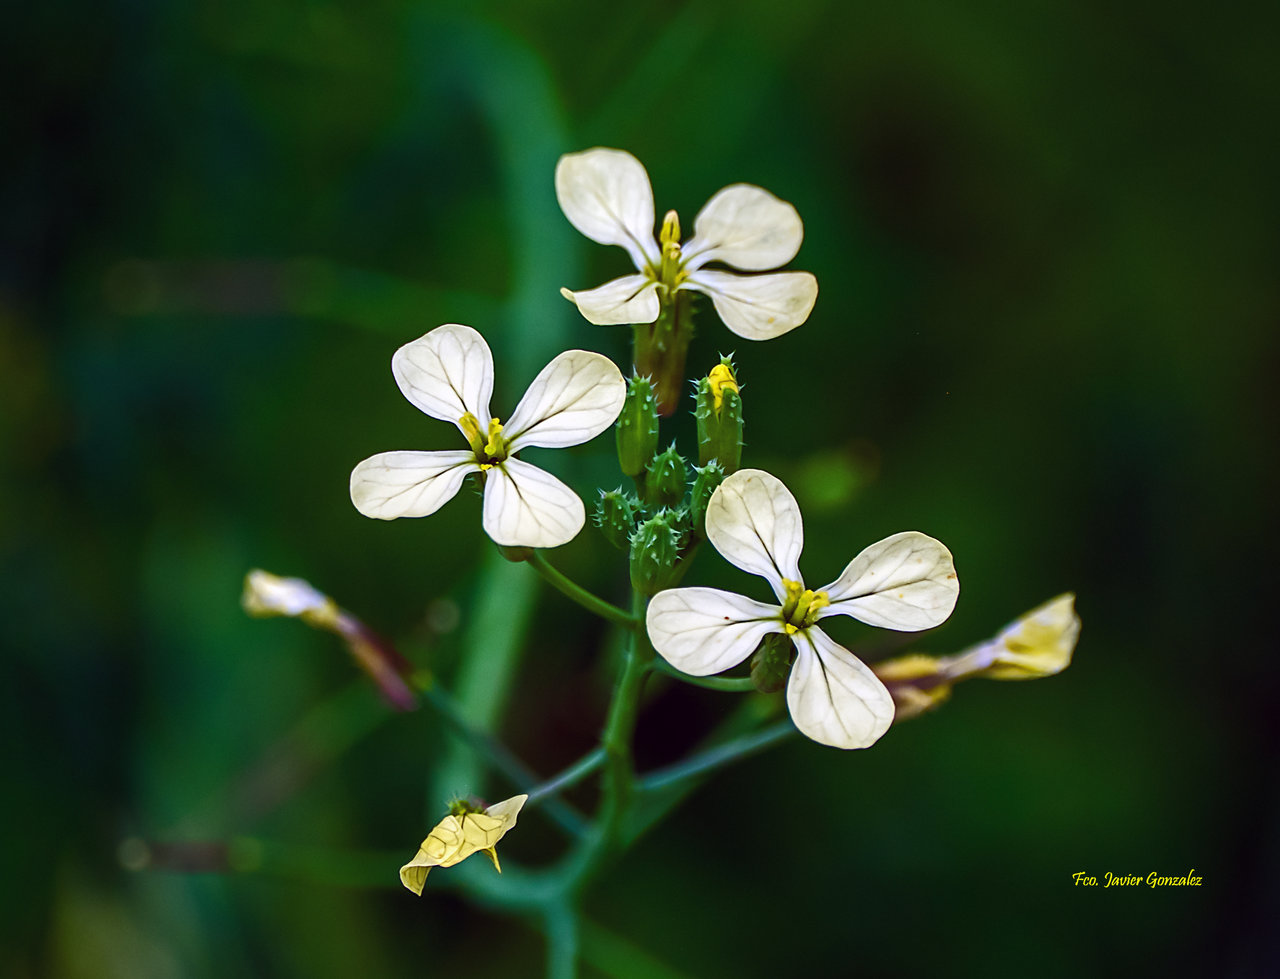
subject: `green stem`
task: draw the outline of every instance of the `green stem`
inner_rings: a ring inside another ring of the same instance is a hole
[[[558,901],[548,904],[544,918],[547,943],[547,979],[573,979],[577,974],[577,962],[579,948],[578,917],[575,909],[566,902]]]
[[[597,748],[562,772],[543,783],[529,790],[526,808],[539,804],[545,797],[552,796],[575,785],[602,765],[605,759],[604,748]]]
[[[639,622],[637,617],[585,590],[549,564],[540,550],[533,550],[527,561],[549,584],[563,594],[589,611],[610,621],[633,630]]]
[[[654,670],[680,681],[695,686],[722,691],[748,693],[757,690],[750,677],[737,678],[721,677],[699,677],[683,673],[660,657],[654,660],[653,666]]]
[[[429,680],[419,685],[424,700],[434,708],[444,721],[474,749],[519,789],[532,793],[539,784],[540,778],[495,737],[471,724],[461,709],[446,692]],[[574,836],[582,836],[587,830],[587,823],[583,816],[567,804],[555,797],[553,791],[544,791],[547,815]]]
[[[742,736],[693,756],[683,761],[652,773],[639,780],[636,788],[642,791],[656,791],[673,786],[692,778],[702,775],[768,747],[796,733],[794,725],[789,719],[774,724],[762,730]]]

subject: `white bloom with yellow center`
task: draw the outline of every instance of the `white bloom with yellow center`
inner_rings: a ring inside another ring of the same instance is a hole
[[[456,800],[450,807],[450,813],[436,826],[422,843],[413,859],[400,868],[399,876],[404,886],[419,896],[422,892],[431,868],[453,866],[477,852],[485,852],[500,874],[501,870],[495,846],[516,825],[518,814],[528,798],[528,794],[521,794],[483,809],[462,800]]]
[[[609,427],[622,409],[626,385],[615,363],[600,354],[575,349],[558,355],[538,374],[506,423],[488,413],[494,378],[492,353],[482,336],[469,326],[446,324],[399,348],[392,359],[393,376],[405,397],[428,416],[456,424],[470,448],[453,451],[397,451],[378,454],[356,465],[350,479],[352,504],[364,515],[378,519],[429,516],[456,495],[468,473],[481,472],[484,479],[483,528],[500,545],[545,548],[567,543],[585,524],[584,504],[572,490],[546,471],[514,457],[526,447],[560,448],[584,443]]]
[[[771,339],[805,322],[817,298],[817,281],[811,273],[792,271],[746,276],[706,267],[717,262],[742,271],[757,272],[778,268],[795,258],[803,238],[802,222],[794,207],[755,185],[736,184],[723,188],[711,198],[694,219],[694,237],[681,246],[679,221],[673,210],[665,216],[660,240],[654,239],[655,209],[650,181],[643,165],[633,155],[617,149],[597,148],[562,156],[556,167],[555,186],[561,209],[575,228],[597,243],[622,246],[639,271],[586,291],[561,290],[592,324],[603,325],[652,323],[658,318],[661,306],[660,292],[669,297],[681,289],[709,295],[719,316],[732,332],[751,340]]]
[[[767,579],[778,603],[763,603],[735,594],[707,587],[676,588],[658,593],[647,608],[647,631],[656,651],[675,667],[696,677],[718,673],[745,661],[767,634],[782,633],[793,641],[797,653],[787,686],[787,704],[797,729],[815,741],[843,749],[870,746],[887,730],[894,718],[894,699],[870,668],[826,635],[816,623],[832,615],[847,615],[873,626],[913,632],[942,624],[954,608],[959,588],[950,552],[938,541],[919,532],[898,533],[864,549],[835,581],[817,590],[806,590],[797,565],[803,545],[802,519],[796,500],[780,480],[761,470],[742,470],[726,478],[711,497],[706,514],[707,537],[720,554],[737,567]]]

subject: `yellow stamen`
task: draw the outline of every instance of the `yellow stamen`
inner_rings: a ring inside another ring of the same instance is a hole
[[[820,610],[830,604],[828,592],[805,589],[802,583],[783,578],[786,597],[782,610],[782,616],[786,633],[791,634],[809,628],[817,622]]]
[[[463,432],[473,452],[479,457],[485,452],[485,442],[478,420],[472,413],[467,412],[460,418],[458,423]]]
[[[506,441],[502,436],[503,427],[498,418],[494,417],[490,421],[488,433],[488,440],[484,447],[485,454],[493,459],[500,460],[506,457]]]

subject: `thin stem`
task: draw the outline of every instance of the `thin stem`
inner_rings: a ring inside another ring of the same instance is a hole
[[[602,766],[606,756],[604,748],[597,748],[554,777],[529,790],[526,808],[539,804],[545,797],[554,795],[573,786]]]
[[[762,730],[738,737],[726,743],[704,751],[690,758],[648,775],[639,780],[637,788],[642,791],[654,791],[666,788],[695,777],[702,775],[768,747],[796,733],[794,725],[789,719],[774,724]]]
[[[757,690],[750,677],[739,678],[719,677],[701,677],[685,674],[661,658],[656,658],[653,663],[654,670],[687,684],[720,691],[748,693]]]
[[[495,737],[471,724],[459,707],[445,691],[429,680],[419,685],[423,698],[465,741],[519,789],[531,792],[542,780]],[[577,811],[551,793],[546,793],[546,814],[572,835],[581,837],[587,830],[587,822]]]
[[[637,617],[585,590],[549,564],[540,550],[534,550],[526,561],[553,587],[569,598],[588,610],[612,622],[633,630],[639,623]]]
[[[549,904],[544,917],[547,943],[547,979],[573,979],[577,974],[577,966],[579,939],[577,913],[567,902],[557,901]]]

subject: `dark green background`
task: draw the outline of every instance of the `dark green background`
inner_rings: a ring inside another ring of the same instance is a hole
[[[346,496],[350,466],[376,450],[455,447],[456,433],[403,402],[387,369],[394,348],[444,321],[476,325],[495,347],[501,411],[554,352],[577,345],[625,358],[626,331],[590,327],[556,293],[625,272],[625,254],[581,239],[558,212],[551,181],[557,155],[597,144],[628,148],[649,167],[658,202],[686,220],[723,184],[754,181],[797,205],[807,230],[796,266],[816,273],[822,293],[807,325],[767,345],[736,340],[705,310],[690,367],[736,350],[748,413],[746,464],[773,470],[795,489],[807,518],[806,575],[827,581],[864,545],[903,528],[933,533],[953,549],[964,591],[950,623],[906,648],[951,653],[1060,591],[1076,590],[1084,627],[1076,662],[1063,676],[1030,684],[970,683],[943,709],[852,755],[795,740],[716,778],[590,891],[591,920],[687,975],[1061,975],[1172,971],[1245,976],[1280,967],[1266,936],[1278,913],[1272,605],[1277,344],[1274,17],[1104,3],[599,3],[432,3],[107,3],[32,5],[7,17],[0,285],[0,614],[5,639],[2,972],[69,977],[539,975],[542,941],[527,925],[471,909],[434,878],[420,901],[396,885],[360,889],[327,849],[410,854],[428,826],[423,797],[444,736],[427,712],[388,720],[274,806],[236,808],[227,793],[310,708],[342,693],[354,675],[336,642],[292,623],[249,621],[236,605],[249,566],[306,576],[448,678],[488,546],[470,493],[432,519],[381,524],[358,516]],[[542,591],[504,736],[544,773],[590,749],[608,691],[600,628],[558,596]],[[219,840],[239,833],[306,847],[305,878],[126,873],[115,856],[122,838]],[[667,762],[730,706],[728,696],[659,686],[639,725],[642,764]],[[623,601],[621,561],[589,530],[553,560]],[[1084,890],[1071,873],[1183,874],[1195,867],[1199,889]],[[581,452],[542,455],[585,494],[611,477],[607,437]],[[559,850],[557,837],[531,813],[504,847],[508,860],[536,863]],[[763,586],[706,553],[691,578],[763,595]]]

